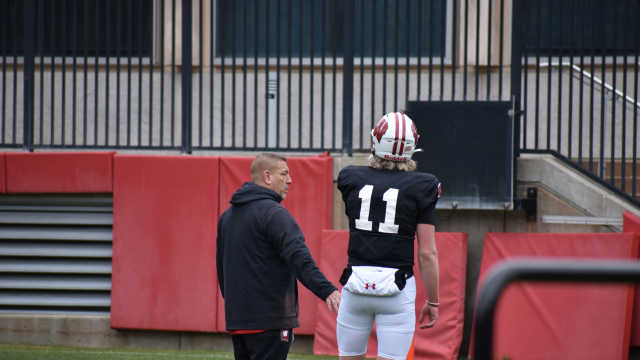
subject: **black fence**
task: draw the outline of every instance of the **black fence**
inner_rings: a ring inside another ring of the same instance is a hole
[[[2,58],[2,127],[0,145],[33,148],[111,148],[207,150],[359,151],[370,148],[368,133],[373,122],[386,112],[405,108],[407,100],[510,100],[509,83],[504,71],[509,55],[504,45],[507,36],[505,0],[493,0],[488,8],[478,8],[480,2],[441,0],[313,0],[309,1],[289,0],[140,0],[136,1],[76,0],[0,0],[0,54]]]
[[[576,0],[307,0],[0,0],[0,147],[35,148],[110,149],[164,149],[182,151],[262,150],[308,152],[366,152],[370,147],[369,129],[383,113],[404,109],[409,101],[514,101],[516,152],[549,152],[640,205],[637,114],[638,64],[638,3],[634,1]]]
[[[640,26],[635,19],[640,15],[640,2],[623,0],[611,2],[597,0],[579,1],[519,0],[520,28],[514,39],[520,39],[522,52],[522,84],[521,102],[523,111],[521,121],[520,148],[522,152],[548,152],[567,162],[591,177],[602,181],[613,190],[626,194],[629,200],[640,205],[640,164],[638,160],[638,142],[640,135],[638,128],[638,73],[640,42],[637,36]]]

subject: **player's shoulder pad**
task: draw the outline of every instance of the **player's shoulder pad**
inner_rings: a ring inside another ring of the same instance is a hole
[[[440,183],[440,182],[436,176],[432,174],[424,172],[420,172],[416,171],[412,173],[417,181],[423,183],[432,184],[436,184]]]
[[[340,170],[339,174],[342,174],[347,175],[357,170],[359,167],[355,165],[348,165]]]
[[[442,189],[442,185],[439,179],[434,175],[429,173],[421,172],[414,172],[413,183],[414,188],[419,189],[418,192],[423,193],[435,193],[436,196],[439,197]]]
[[[354,176],[353,174],[357,173],[357,172],[360,167],[353,165],[349,165],[340,170],[339,174],[338,175],[338,183],[341,184],[345,182],[347,182]]]

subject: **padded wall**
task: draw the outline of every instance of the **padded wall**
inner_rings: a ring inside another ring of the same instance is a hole
[[[496,358],[564,360],[568,359],[621,360],[628,358],[633,285],[549,283],[523,282],[509,285],[501,297],[497,308],[494,335],[494,354]],[[593,259],[631,259],[636,257],[638,245],[632,234],[600,233],[571,234],[567,233],[487,233],[483,251],[480,276],[480,284],[489,268],[501,260],[521,256]]]
[[[6,156],[4,153],[0,153],[0,193],[6,193]]]
[[[114,161],[114,230],[111,311],[111,326],[115,328],[193,331],[217,331],[217,287],[215,244],[218,214],[218,199],[219,161],[218,157],[140,156],[116,155]]]
[[[631,337],[630,342],[632,346],[640,346],[640,286],[636,283],[636,289],[632,314]],[[640,217],[628,212],[623,213],[623,232],[635,233],[636,235],[640,236]]]
[[[113,189],[113,158],[114,152],[93,152],[47,153],[40,152],[36,153],[6,153],[6,192],[11,193],[110,193]]]
[[[439,319],[435,327],[431,329],[416,329],[415,336],[415,357],[422,359],[444,359],[453,360],[457,359],[462,338],[464,319],[464,307],[466,272],[467,244],[467,235],[462,233],[436,233],[436,241],[438,250],[440,281],[440,308]],[[320,268],[333,281],[337,282],[347,262],[348,230],[327,230],[322,233],[321,254]],[[336,318],[337,314],[328,310],[325,304],[318,304],[317,311],[318,320],[316,325],[314,343],[314,354],[338,355],[336,335]],[[416,260],[414,271],[416,275],[417,292],[416,297],[416,315],[420,311],[426,298],[425,292]],[[375,333],[373,330],[367,346],[367,357],[373,357],[377,356],[377,343]]]
[[[292,179],[286,199],[282,203],[290,212],[301,228],[305,236],[305,240],[315,260],[319,262],[320,243],[321,231],[332,227],[333,191],[332,181],[333,171],[333,160],[330,156],[323,155],[311,157],[289,157],[287,161]],[[221,214],[230,206],[229,201],[234,192],[246,181],[250,181],[250,164],[254,158],[242,157],[220,157],[220,186],[219,205]],[[299,301],[300,311],[299,315],[300,327],[296,329],[296,334],[313,334],[316,320],[316,315],[314,311],[317,302],[321,301],[299,282]],[[224,301],[219,295],[218,310],[218,328],[222,330],[226,329],[224,315]],[[328,279],[336,285],[338,280]]]

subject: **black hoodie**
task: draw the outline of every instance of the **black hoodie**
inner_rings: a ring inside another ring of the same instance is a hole
[[[226,329],[231,330],[258,329],[285,329],[298,327],[298,299],[296,278],[323,301],[336,289],[318,269],[304,241],[304,236],[290,213],[280,203],[282,197],[274,191],[247,181],[232,197],[230,208],[223,213],[218,223],[217,254],[217,271],[220,288],[225,301]]]

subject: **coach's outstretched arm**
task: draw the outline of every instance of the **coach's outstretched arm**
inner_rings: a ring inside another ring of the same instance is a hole
[[[341,296],[336,287],[330,282],[326,278],[317,266],[304,240],[304,236],[298,225],[288,211],[283,207],[277,207],[265,215],[267,223],[265,227],[275,242],[275,247],[280,253],[281,258],[295,271],[297,277],[301,283],[326,303],[330,310],[338,312]]]
[[[437,248],[435,241],[435,226],[430,224],[417,224],[418,250],[418,257],[420,273],[422,278],[427,296],[419,317],[418,322],[421,324],[427,315],[429,320],[426,324],[420,325],[421,329],[433,327],[437,321],[439,313],[438,309],[439,303],[439,272]]]

